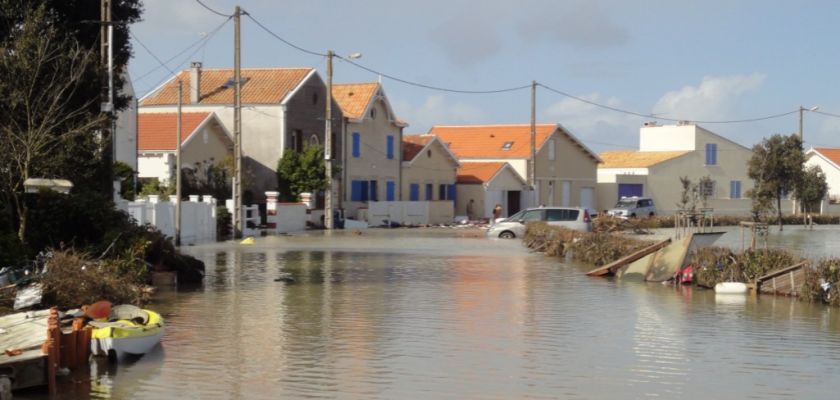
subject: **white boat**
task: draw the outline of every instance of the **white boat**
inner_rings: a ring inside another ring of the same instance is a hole
[[[736,282],[722,282],[717,284],[716,284],[714,289],[716,293],[721,294],[746,294],[748,290],[746,283]]]
[[[113,308],[109,321],[93,321],[88,324],[94,327],[91,337],[91,351],[92,355],[105,356],[113,355],[120,358],[127,354],[142,355],[148,352],[158,345],[164,333],[164,322],[161,316],[156,312],[131,306],[122,305]]]

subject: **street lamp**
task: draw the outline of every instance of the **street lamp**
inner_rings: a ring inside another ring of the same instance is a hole
[[[328,184],[327,190],[325,196],[325,207],[324,222],[325,228],[329,230],[334,229],[333,206],[332,196],[333,192],[332,159],[333,161],[332,148],[332,91],[333,69],[333,58],[335,54],[332,50],[328,50],[326,54],[327,58],[327,66],[326,99],[325,120],[326,124],[325,129],[325,147],[324,151],[326,180]],[[353,53],[348,56],[349,59],[357,59],[361,57],[361,53]]]
[[[800,140],[804,142],[803,127],[803,115],[805,111],[811,111],[811,112],[819,110],[819,106],[815,106],[810,108],[807,108],[800,106],[799,111],[799,134]]]

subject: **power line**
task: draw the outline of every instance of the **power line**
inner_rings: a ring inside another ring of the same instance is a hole
[[[323,57],[327,57],[327,54],[319,52],[306,49],[295,44],[283,38],[258,21],[253,16],[248,13],[244,14],[249,18],[262,29],[272,36],[281,41],[287,45],[300,51],[311,55]]]
[[[670,118],[658,116],[654,114],[646,114],[619,108],[599,103],[577,96],[568,93],[548,86],[541,83],[537,84],[547,90],[575,100],[601,108],[621,113],[645,118],[675,122],[688,121],[696,123],[711,124],[722,124],[739,123],[754,122],[778,118],[794,114],[800,111],[798,109],[792,111],[753,118],[730,120],[697,120],[682,118]]]
[[[200,44],[204,41],[208,39],[208,37],[213,35],[221,29],[225,25],[229,22],[231,18],[227,18],[224,22],[208,33],[204,36],[200,38],[176,54],[166,60],[158,66],[139,76],[133,79],[136,81],[140,81],[149,75],[155,72],[165,66],[162,64],[167,64],[178,57],[182,55],[194,47]]]
[[[335,57],[365,71],[405,84],[432,90],[464,94],[490,94],[516,91],[530,88],[531,84],[516,87],[487,90],[467,90],[447,88],[420,83],[411,81],[378,71],[355,62],[339,55],[335,55]],[[297,45],[285,39],[255,19],[251,14],[246,15],[256,24],[270,35],[296,50],[312,55],[326,58],[327,54],[307,49]]]
[[[204,8],[217,15],[230,18],[234,16],[233,15],[225,14],[214,9],[210,7],[205,4],[200,0],[196,0],[196,2],[202,6]]]
[[[816,110],[807,110],[807,111],[819,114],[830,117],[839,118],[840,118],[840,114],[836,114],[822,111]]]

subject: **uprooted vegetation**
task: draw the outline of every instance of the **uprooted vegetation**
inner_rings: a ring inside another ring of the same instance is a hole
[[[695,277],[698,285],[710,288],[721,282],[736,282],[753,283],[758,278],[768,273],[794,265],[797,261],[795,257],[786,251],[778,249],[768,249],[748,250],[744,252],[735,252],[731,249],[720,247],[706,247],[693,251],[689,258],[689,263],[694,266]]]
[[[569,256],[577,261],[593,264],[597,266],[604,265],[618,259],[622,256],[641,249],[651,244],[650,242],[634,239],[623,235],[603,232],[582,232],[561,227],[551,226],[543,222],[534,222],[527,225],[523,243],[532,250],[543,252],[547,255],[561,257]]]

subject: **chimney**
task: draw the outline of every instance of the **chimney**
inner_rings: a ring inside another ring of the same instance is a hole
[[[190,70],[190,86],[189,90],[190,96],[190,104],[196,104],[200,102],[201,95],[200,91],[201,81],[201,74],[202,62],[192,62]]]

